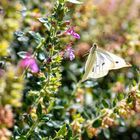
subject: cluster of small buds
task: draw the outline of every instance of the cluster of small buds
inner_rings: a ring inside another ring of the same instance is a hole
[[[9,105],[5,105],[3,108],[1,105],[0,110],[0,140],[9,140],[11,135],[13,134],[8,130],[8,128],[12,128],[14,124],[14,118],[12,110],[10,106]]]
[[[9,130],[5,128],[1,128],[0,131],[0,140],[9,140],[12,135],[11,131],[9,131]]]
[[[138,84],[137,86],[132,88],[132,89],[128,94],[127,98],[124,99],[117,103],[116,107],[115,108],[116,111],[114,113],[114,108],[113,110],[111,109],[104,109],[100,112],[103,114],[104,114],[101,118],[102,122],[100,126],[97,128],[92,127],[91,125],[93,122],[91,124],[91,121],[87,122],[88,126],[86,126],[86,131],[89,137],[89,138],[93,138],[95,136],[99,134],[102,129],[106,129],[106,128],[114,126],[119,125],[120,122],[117,121],[117,118],[122,118],[127,119],[131,117],[132,116],[136,115],[136,113],[140,112],[139,107],[140,109],[140,92],[138,88]],[[139,122],[138,119],[136,119],[137,124],[138,126]]]
[[[125,100],[124,100],[120,102],[118,106],[118,112],[121,117],[126,118],[127,118],[131,115],[132,111],[132,110],[126,102]]]
[[[118,111],[120,116],[124,118],[127,118],[133,115],[138,112],[139,112],[140,103],[140,99],[139,94],[140,96],[139,86],[137,85],[135,86],[134,86],[131,90],[128,95],[128,98],[126,100],[122,100],[118,105]]]
[[[4,106],[6,107],[2,107],[1,105],[0,110],[0,126],[4,126],[8,128],[11,128],[12,127],[14,123],[14,119],[12,110],[10,106],[8,105]]]
[[[116,109],[117,111],[117,115],[120,117],[127,119],[132,116],[133,116],[137,113],[140,112],[140,96],[139,85],[137,84],[138,85],[134,86],[128,94],[128,97],[125,99],[124,99],[117,103]],[[112,112],[111,114],[104,117],[103,120],[104,124],[109,126],[116,125],[116,124],[115,120],[117,116],[115,116],[116,115]],[[113,118],[112,115],[114,115],[114,116]]]
[[[135,111],[138,113],[140,113],[140,99],[137,99],[135,103]]]
[[[31,116],[33,120],[37,120],[36,108],[34,107],[35,108],[30,108],[29,113]]]
[[[21,7],[22,7],[19,1],[11,0],[13,1],[0,1],[0,32],[1,30],[2,34],[0,34],[0,56],[5,56],[9,55],[10,49],[9,51],[10,42],[12,41],[13,37],[13,32],[19,29],[22,18],[21,20],[21,15],[16,11],[21,11]],[[7,11],[11,11],[12,12],[7,12]],[[10,14],[13,13],[15,14]]]
[[[78,88],[76,94],[76,101],[79,103],[83,104],[84,102],[84,95],[85,91],[81,88]]]
[[[37,110],[37,107],[32,107],[34,108],[30,108],[29,113],[31,116],[33,120],[37,120],[38,116],[37,118],[37,112],[36,114]],[[47,114],[48,113],[46,108],[44,104],[43,105],[43,100],[42,97],[39,101],[41,105],[42,111],[42,113]]]
[[[1,70],[0,72],[2,76],[0,78],[0,94],[1,98],[0,99],[3,106],[7,105],[8,104],[12,106],[13,107],[20,107],[21,105],[22,92],[23,90],[24,85],[24,81],[22,77],[17,75],[17,68],[16,68],[12,65],[7,63],[7,69],[5,70]]]
[[[81,134],[81,124],[78,122],[80,121],[74,120],[71,124],[72,129],[75,135],[80,134]]]
[[[97,136],[100,130],[98,128],[88,127],[86,130],[87,134],[89,138],[94,138],[92,137]]]
[[[71,125],[74,135],[78,135],[80,137],[81,136],[81,132],[82,124],[84,121],[84,119],[79,115],[81,114],[78,114],[73,116],[74,118],[73,123],[72,121]]]
[[[107,116],[103,118],[102,123],[102,127],[105,128],[109,128],[107,127],[112,126],[116,125],[115,120],[115,118],[111,118],[110,116]]]

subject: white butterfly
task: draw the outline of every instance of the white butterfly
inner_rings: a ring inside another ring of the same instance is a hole
[[[106,51],[99,48],[98,48],[96,44],[94,44],[92,48],[91,47],[90,52],[87,59],[85,66],[85,73],[82,79],[82,81],[84,81],[90,78],[96,79],[97,78],[103,77],[108,74],[109,70],[118,69],[125,67],[130,67],[131,65],[126,63],[124,59],[111,53]]]

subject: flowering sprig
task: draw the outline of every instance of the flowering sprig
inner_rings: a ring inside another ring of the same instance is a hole
[[[75,50],[71,47],[72,43],[68,43],[70,44],[66,47],[64,55],[64,58],[70,58],[70,61],[74,60],[75,56],[74,51]],[[74,38],[79,39],[80,39],[80,35],[74,31],[74,27],[71,27],[67,29],[64,33],[66,35],[72,35]]]
[[[62,32],[59,30],[61,29],[63,33],[67,27],[67,23],[64,28],[64,26],[65,20],[64,22],[64,17],[68,10],[65,4],[65,1],[61,0],[57,0],[56,4],[53,11],[51,15],[46,18],[39,18],[39,22],[40,21],[42,25],[44,25],[46,32],[45,31],[45,37],[43,37],[44,33],[42,34],[37,33],[33,31],[29,31],[29,33],[35,40],[38,44],[33,51],[32,56],[30,53],[26,53],[24,58],[18,63],[21,68],[25,68],[26,72],[28,73],[28,69],[32,70],[31,71],[32,73],[26,74],[25,77],[28,81],[31,78],[35,78],[39,81],[38,82],[34,81],[33,85],[29,82],[27,83],[30,88],[30,91],[27,91],[28,96],[26,98],[30,100],[31,98],[34,100],[29,101],[31,105],[26,107],[27,110],[30,110],[28,115],[23,116],[25,117],[22,126],[25,128],[25,118],[27,121],[27,126],[25,130],[26,134],[25,133],[21,131],[20,136],[17,132],[14,138],[16,138],[17,137],[23,139],[21,138],[28,139],[36,137],[34,131],[39,128],[38,135],[39,136],[43,139],[43,135],[42,137],[40,133],[41,132],[43,128],[45,129],[52,129],[51,136],[52,134],[51,138],[62,138],[68,134],[66,133],[67,129],[66,126],[64,122],[58,125],[58,122],[55,117],[51,117],[53,116],[48,114],[50,113],[54,113],[52,112],[61,105],[58,104],[59,97],[55,97],[61,84],[62,75],[61,72],[61,63],[63,58],[61,54],[58,52],[61,52],[64,48],[61,47],[63,43],[63,42],[60,37],[59,39],[58,32]],[[75,58],[74,51],[70,46],[65,49],[65,51],[67,54],[68,52],[68,57],[72,60]],[[72,28],[68,31],[66,31],[67,35],[71,34],[73,36],[78,39],[81,37],[76,33],[75,33],[73,28]],[[48,132],[46,135],[45,133],[45,138],[50,138],[50,134]],[[54,136],[56,132],[56,124],[57,126],[57,130],[60,129],[55,137]],[[53,123],[53,126],[50,128],[49,123]],[[35,75],[31,74],[33,73],[37,73],[39,74]],[[44,126],[42,126],[47,124],[48,125],[44,128]],[[28,123],[31,119],[32,123]],[[40,69],[38,65],[38,64],[40,64]],[[38,87],[38,89],[37,89],[33,87]],[[18,120],[16,124],[18,125]],[[30,116],[30,119],[27,117]],[[68,139],[70,139],[71,135]],[[23,112],[22,111],[21,116]],[[62,134],[60,133],[63,132]]]

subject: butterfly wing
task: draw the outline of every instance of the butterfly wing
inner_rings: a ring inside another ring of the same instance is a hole
[[[93,78],[94,79],[102,77],[108,74],[109,70],[115,69],[119,69],[125,67],[129,67],[132,65],[127,64],[124,59],[109,52],[103,50],[99,48],[96,47],[98,46],[95,46],[91,48],[90,53],[87,60],[85,67],[85,73],[82,79],[82,81],[84,81],[90,78]]]
[[[92,47],[90,50],[90,52],[87,59],[85,66],[85,72],[82,78],[82,81],[84,81],[88,79],[88,76],[89,74],[92,70],[93,66],[96,61],[96,52],[95,54],[96,47]]]
[[[105,54],[99,51],[98,50],[97,48],[96,55],[96,61],[93,66],[92,70],[93,71],[89,73],[88,78],[92,78],[97,79],[95,78],[100,78],[108,74],[109,70],[113,68],[114,66],[114,62],[113,62],[108,54]]]
[[[110,67],[110,70],[123,68],[124,67],[130,67],[131,65],[126,63],[126,61],[122,58],[109,52],[105,51],[101,49],[98,49],[99,52],[109,56],[108,59],[111,59],[109,60],[113,61],[114,65],[113,67]]]
[[[96,79],[97,78],[103,77],[103,76],[107,75],[108,71],[112,68],[114,67],[114,63],[113,60],[110,59],[110,55],[102,53],[103,52],[98,51],[98,48],[95,48],[97,49],[93,51],[95,52],[92,51],[91,50],[87,60],[85,67],[85,73],[83,77],[82,81],[84,81],[90,78]]]

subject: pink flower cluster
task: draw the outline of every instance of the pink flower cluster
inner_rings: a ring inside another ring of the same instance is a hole
[[[68,45],[65,50],[65,56],[64,54],[65,59],[66,57],[70,58],[71,62],[75,57],[74,53],[74,49],[69,45]],[[65,31],[65,34],[68,35],[72,35],[74,38],[79,39],[80,39],[80,35],[74,31],[74,27],[70,27],[69,29]]]
[[[27,53],[25,57],[26,58],[24,58],[20,61],[19,66],[22,68],[29,68],[30,69],[32,73],[38,73],[39,72],[39,68],[35,59],[35,58],[32,57],[30,53]]]
[[[68,35],[72,35],[74,38],[79,39],[80,39],[80,35],[74,31],[74,27],[70,27],[69,29],[65,31],[65,34]]]
[[[74,51],[72,47],[71,46],[67,46],[65,50],[65,56],[64,54],[65,59],[67,57],[69,57],[71,61],[75,58]]]
[[[28,68],[30,69],[32,73],[37,73],[39,72],[39,68],[35,59],[35,57],[34,59],[30,53],[28,53],[24,56],[26,57],[24,58],[19,62],[19,66],[24,69]],[[65,57],[66,59],[66,57],[70,59],[72,61],[75,57],[73,48],[69,45],[68,45],[65,50],[64,58]],[[69,29],[65,31],[65,34],[68,35],[72,35],[74,38],[79,39],[80,39],[80,35],[74,31],[74,27],[70,27]]]

